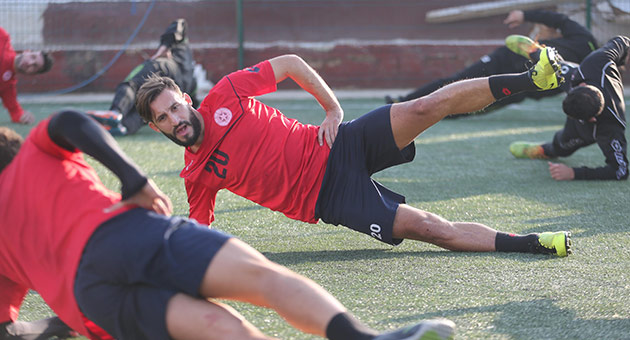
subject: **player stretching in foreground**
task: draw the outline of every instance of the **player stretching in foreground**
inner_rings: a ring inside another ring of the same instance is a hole
[[[451,84],[427,96],[411,101],[381,107],[355,120],[342,123],[343,111],[331,90],[312,68],[296,55],[280,56],[226,76],[216,84],[203,101],[198,111],[193,108],[189,97],[167,78],[157,77],[148,80],[138,92],[138,112],[154,130],[161,132],[175,143],[186,147],[184,168],[180,175],[185,179],[191,218],[210,224],[214,219],[214,208],[217,191],[224,188],[294,219],[314,223],[321,219],[326,223],[343,225],[371,236],[385,243],[395,245],[407,239],[429,242],[447,249],[459,251],[504,251],[554,254],[565,257],[570,251],[570,232],[516,235],[499,232],[479,223],[451,222],[439,216],[404,204],[404,197],[387,189],[371,178],[372,174],[389,167],[411,161],[415,155],[414,138],[447,115],[474,111],[510,94],[517,92],[555,89],[562,80],[553,48],[546,48],[540,52],[540,61],[527,72],[466,80]],[[304,124],[284,116],[281,112],[258,101],[252,97],[275,91],[277,83],[290,77],[316,98],[327,114],[321,127]]]
[[[0,321],[16,320],[19,307],[28,289],[36,290],[66,324],[92,339],[142,340],[179,339],[269,339],[234,310],[213,298],[221,298],[241,301],[274,309],[293,326],[303,331],[333,340],[429,340],[452,339],[455,324],[445,319],[428,320],[393,332],[379,334],[359,322],[336,299],[315,283],[269,260],[242,241],[183,218],[169,217],[172,209],[170,200],[124,155],[110,135],[88,116],[74,111],[63,111],[37,125],[23,144],[20,136],[8,128],[0,127],[0,248]],[[111,170],[122,181],[122,196],[107,189],[84,159],[80,150],[92,156]]]

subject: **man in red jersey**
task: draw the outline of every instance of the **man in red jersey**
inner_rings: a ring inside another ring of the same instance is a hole
[[[36,290],[57,315],[70,327],[92,339],[219,339],[269,339],[234,310],[210,298],[238,300],[274,309],[293,326],[305,332],[335,340],[446,339],[453,337],[454,323],[445,319],[428,320],[396,331],[380,334],[360,323],[336,299],[315,283],[269,260],[242,241],[184,218],[168,217],[172,210],[170,201],[119,148],[111,136],[100,125],[83,113],[72,111],[63,111],[36,125],[22,145],[21,137],[8,128],[0,127],[0,269],[0,322],[15,321],[22,301],[28,289]],[[106,188],[84,158],[82,152],[93,157],[120,178],[122,196]]]
[[[297,55],[280,56],[228,75],[218,82],[204,99],[198,111],[192,107],[190,98],[167,78],[155,77],[147,81],[139,91],[137,103],[139,113],[155,131],[161,132],[178,145],[186,147],[184,168],[180,176],[184,178],[190,207],[190,217],[205,224],[213,222],[216,193],[223,188],[294,219],[316,224],[320,218],[326,223],[343,225],[371,236],[385,243],[397,245],[405,238],[429,242],[447,249],[459,251],[509,251],[556,254],[565,257],[570,251],[570,232],[563,232],[522,235],[502,233],[478,223],[448,221],[436,215],[404,204],[404,197],[389,190],[371,178],[372,174],[389,167],[411,161],[415,154],[414,138],[447,115],[475,111],[499,99],[518,92],[555,89],[562,80],[554,49],[546,48],[540,54],[540,60],[529,72],[473,79],[454,83],[420,99],[381,107],[355,120],[342,123],[343,111],[332,91],[316,72]],[[307,125],[286,117],[278,110],[258,101],[253,97],[277,90],[275,85],[289,77],[316,98],[327,114],[321,126]]]
[[[0,26],[0,97],[4,106],[8,111],[13,123],[31,124],[35,121],[33,115],[28,111],[23,110],[17,100],[17,84],[16,73],[30,75],[43,73],[48,71],[52,67],[53,59],[48,53],[40,51],[33,51],[27,50],[17,54],[12,47],[8,33]]]

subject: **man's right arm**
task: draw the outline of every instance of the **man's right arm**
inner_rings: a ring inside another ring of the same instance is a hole
[[[5,83],[0,90],[0,98],[2,99],[2,103],[9,113],[12,122],[19,123],[24,111],[17,100],[17,96],[16,81],[15,80]]]

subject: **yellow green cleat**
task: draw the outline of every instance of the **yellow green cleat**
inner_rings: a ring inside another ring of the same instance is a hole
[[[528,71],[529,76],[534,85],[538,88],[538,91],[543,91],[557,88],[564,82],[564,78],[561,73],[561,68],[560,63],[562,59],[558,53],[552,47],[545,47],[530,54],[531,59],[536,62]]]
[[[513,52],[522,56],[528,59],[533,60],[530,55],[535,52],[545,47],[527,36],[519,35],[509,35],[505,40],[506,47]]]
[[[545,253],[556,254],[557,256],[564,257],[572,253],[571,244],[572,246],[571,236],[571,232],[567,231],[561,231],[557,232],[544,232],[538,235],[538,241]]]
[[[526,142],[513,142],[509,147],[510,152],[517,158],[542,159],[549,158],[545,154],[541,144],[536,143]]]

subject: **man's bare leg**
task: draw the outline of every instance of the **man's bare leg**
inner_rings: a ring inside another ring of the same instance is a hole
[[[198,299],[181,293],[174,296],[168,303],[166,315],[167,328],[170,336],[175,339],[200,340],[219,340],[223,339],[244,340],[267,340],[272,338],[266,336],[246,320],[237,312],[229,306],[217,302]]]
[[[398,208],[394,222],[393,233],[394,238],[418,240],[436,245],[449,250],[458,251],[495,251],[495,240],[497,231],[489,227],[482,224],[470,222],[451,222],[435,214],[417,209],[405,204],[401,204]]]
[[[346,311],[339,301],[314,282],[268,260],[261,254],[243,242],[236,239],[230,239],[215,256],[204,277],[200,291],[202,296],[235,300],[246,302],[273,309],[293,326],[304,332],[325,337],[327,325],[335,315]]]

